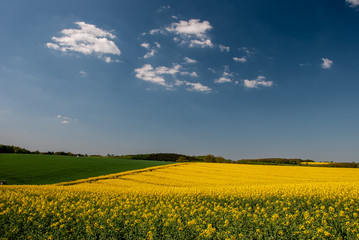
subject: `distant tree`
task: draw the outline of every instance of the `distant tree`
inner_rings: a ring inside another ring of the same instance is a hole
[[[222,157],[220,156],[215,158],[215,162],[220,163],[224,163],[227,161]]]
[[[29,150],[15,146],[4,145],[0,145],[0,153],[15,153],[30,154],[31,152]]]
[[[180,156],[176,161],[177,162],[188,162],[189,160],[185,157],[184,156]]]
[[[203,159],[204,162],[216,162],[216,159],[214,155],[206,155]]]

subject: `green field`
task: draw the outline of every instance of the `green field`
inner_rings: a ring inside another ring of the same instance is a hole
[[[123,159],[104,157],[77,157],[54,155],[22,154],[10,154],[0,153],[0,181],[6,180],[8,184],[14,185],[33,184],[50,184],[81,179],[103,175],[125,171],[132,170],[161,165],[170,164],[169,162],[156,161],[140,160]]]

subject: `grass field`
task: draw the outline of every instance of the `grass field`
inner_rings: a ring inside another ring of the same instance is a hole
[[[0,186],[0,236],[6,239],[225,239],[359,239],[359,169],[315,168],[288,166],[274,166],[221,164],[211,163],[181,163],[125,172],[62,184],[41,186]]]
[[[21,154],[8,154],[0,153],[0,181],[5,180],[9,184],[49,184],[61,182],[70,181],[114,173],[161,165],[170,164],[167,162],[123,159],[92,157],[77,157],[53,155]]]

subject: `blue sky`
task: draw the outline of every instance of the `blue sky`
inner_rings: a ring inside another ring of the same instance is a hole
[[[193,155],[212,154],[232,159],[270,157],[306,158],[321,161],[358,161],[359,77],[359,0],[331,0],[255,1],[251,0],[229,1],[138,1],[134,0],[112,1],[36,1],[5,0],[0,3],[0,143],[16,145],[32,150],[67,151],[94,154],[119,154],[171,152]]]

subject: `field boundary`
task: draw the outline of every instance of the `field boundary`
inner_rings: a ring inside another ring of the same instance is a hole
[[[102,180],[113,179],[120,178],[124,176],[136,174],[144,172],[157,171],[155,170],[162,169],[172,167],[176,167],[178,166],[190,164],[191,163],[185,162],[187,163],[178,163],[165,165],[152,167],[128,171],[112,174],[100,176],[88,178],[86,179],[81,179],[73,181],[57,183],[51,185],[60,186],[67,186],[85,183],[90,183]]]

